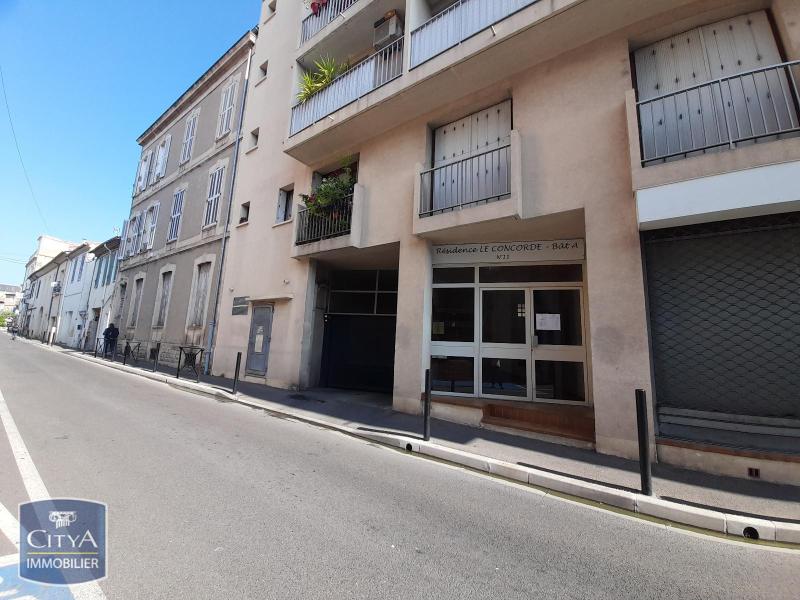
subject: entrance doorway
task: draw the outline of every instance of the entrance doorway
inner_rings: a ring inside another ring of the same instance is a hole
[[[325,319],[320,384],[325,387],[382,392],[392,392],[393,386],[398,275],[398,270],[345,270],[331,272]]]
[[[507,397],[533,401],[586,401],[585,381],[586,353],[584,344],[581,293],[580,288],[481,288],[479,363],[481,391],[483,397]]]
[[[588,404],[590,400],[582,265],[532,265],[518,267],[434,268],[431,356],[432,387],[436,393],[533,402]]]
[[[273,305],[253,305],[246,364],[246,374],[262,377],[266,376],[271,335],[272,317],[273,319]]]

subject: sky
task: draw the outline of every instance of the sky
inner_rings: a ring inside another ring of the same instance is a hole
[[[36,209],[16,149],[3,96],[0,89],[0,283],[22,284],[24,264],[34,251],[37,237],[44,233],[69,241],[103,241],[115,235],[128,213],[140,149],[135,139],[243,34],[257,24],[261,1],[255,0],[0,0],[0,63],[12,119],[23,160],[42,214]]]

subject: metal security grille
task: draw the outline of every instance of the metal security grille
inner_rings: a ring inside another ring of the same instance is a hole
[[[645,250],[657,402],[660,410],[666,407],[761,417],[800,418],[800,213],[785,214],[655,231],[643,234]]]

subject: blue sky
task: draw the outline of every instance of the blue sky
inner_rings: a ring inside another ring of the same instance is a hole
[[[260,0],[143,0],[111,2],[107,0],[0,0],[0,60],[13,120],[25,164],[47,225],[41,219],[32,201],[15,148],[4,104],[0,93],[0,283],[22,283],[24,264],[35,248],[36,237],[45,232],[63,239],[101,241],[112,236],[127,214],[139,152],[136,137],[246,31],[258,23]]]

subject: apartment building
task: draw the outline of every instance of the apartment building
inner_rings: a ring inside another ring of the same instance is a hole
[[[114,311],[118,310],[119,298],[115,295],[117,270],[119,265],[118,252],[120,244],[120,236],[114,236],[96,246],[92,251],[93,256],[91,277],[87,281],[88,291],[85,308],[84,335],[82,340],[83,348],[88,351],[92,351],[98,347],[98,340],[102,340],[102,333],[111,322]]]
[[[83,242],[66,254],[66,271],[61,293],[57,323],[57,328],[54,339],[55,343],[74,348],[80,348],[83,340],[87,314],[86,303],[88,299],[89,285],[94,258],[90,251],[96,244],[92,242]]]
[[[27,301],[28,318],[24,332],[27,337],[35,338],[47,343],[53,343],[58,327],[62,293],[66,279],[69,251],[62,251],[30,275],[31,287],[31,293]]]
[[[162,343],[162,362],[177,361],[179,345],[204,347],[209,341],[221,268],[221,251],[227,228],[229,203],[238,147],[240,117],[246,95],[249,59],[255,40],[255,32],[247,32],[226,52],[138,138],[142,151],[134,188],[130,214],[119,250],[121,258],[117,291],[119,313],[112,317],[121,332],[121,339],[136,340],[144,349]]]
[[[32,314],[31,303],[33,292],[33,284],[32,275],[61,252],[73,249],[77,244],[46,235],[42,235],[37,238],[37,246],[26,264],[25,275],[22,286],[22,292],[23,296],[20,305],[21,331],[26,332]]]
[[[638,455],[634,390],[647,391],[659,461],[730,475],[798,483],[800,313],[797,251],[800,232],[800,127],[798,107],[800,5],[792,0],[329,0],[312,13],[299,2],[263,1],[233,206],[238,222],[231,230],[213,372],[231,376],[237,351],[245,355],[245,379],[288,388],[329,387],[386,391],[397,411],[419,412],[426,368],[431,370],[434,416],[630,457]]]
[[[23,295],[21,286],[4,284],[0,284],[0,313],[5,312],[10,312],[17,313]]]

